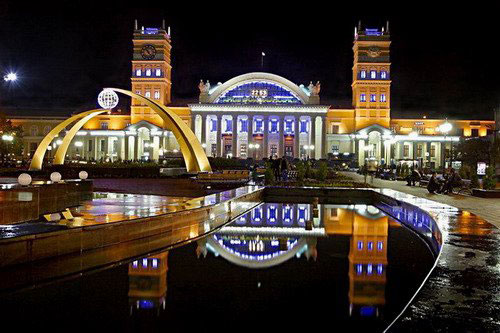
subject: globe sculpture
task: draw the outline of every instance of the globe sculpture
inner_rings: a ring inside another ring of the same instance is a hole
[[[105,89],[99,93],[98,98],[98,104],[104,109],[111,109],[117,106],[119,100],[118,96],[113,90],[109,89]]]

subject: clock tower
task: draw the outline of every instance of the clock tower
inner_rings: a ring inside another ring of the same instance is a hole
[[[352,87],[353,97],[353,106],[355,110],[356,124],[356,130],[372,125],[377,124],[387,128],[390,128],[390,88],[391,84],[390,65],[390,44],[389,23],[381,29],[361,28],[361,22],[355,30],[355,37],[353,49],[354,53],[353,80]]]
[[[164,20],[161,28],[139,28],[135,20],[135,27],[133,37],[133,48],[132,71],[131,83],[133,92],[152,99],[162,104],[166,105],[171,102],[171,49],[170,28],[166,30]],[[163,122],[159,116],[154,113],[151,109],[136,99],[132,99],[131,110],[131,122],[135,123],[139,121],[144,120],[163,127]]]

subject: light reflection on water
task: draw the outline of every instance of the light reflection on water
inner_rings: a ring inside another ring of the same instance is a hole
[[[347,279],[347,283],[340,287],[342,299],[332,300],[332,304],[341,304],[342,308],[332,309],[341,320],[357,323],[362,326],[368,323],[374,328],[382,329],[405,306],[405,297],[409,299],[427,272],[397,272],[407,266],[392,262],[403,258],[409,266],[415,267],[414,261],[425,259],[427,264],[420,263],[419,268],[432,266],[430,251],[420,258],[415,253],[390,255],[389,245],[398,243],[397,239],[389,239],[390,234],[399,235],[404,232],[414,243],[422,241],[374,206],[360,205],[325,205],[266,203],[239,217],[216,233],[197,241],[195,247],[193,244],[145,258],[136,260],[129,264],[129,295],[130,313],[132,317],[142,312],[155,312],[157,316],[166,316],[175,321],[190,315],[177,309],[178,296],[169,298],[167,289],[176,294],[181,292],[187,295],[206,292],[211,296],[215,292],[203,288],[211,288],[219,292],[225,292],[236,297],[241,296],[238,292],[243,285],[248,288],[247,282],[255,280],[258,289],[270,284],[278,296],[283,288],[293,295],[294,287],[285,285],[291,281],[301,284],[301,289],[339,288],[338,281]],[[221,295],[210,300],[215,308],[231,308],[230,304],[221,304],[217,302],[228,298]],[[271,295],[266,294],[255,301],[265,309],[271,310],[267,304]],[[410,282],[391,280],[391,266],[395,267],[392,277],[413,276],[414,280]],[[196,287],[180,282],[178,276],[190,275],[189,279]],[[260,313],[240,304],[246,300],[242,299],[233,301],[251,313]],[[312,293],[310,302],[319,304],[320,295]],[[221,269],[216,277],[210,276],[211,266]],[[313,278],[300,276],[309,270],[318,275]],[[412,244],[398,244],[395,249],[398,253],[401,248]],[[278,281],[285,271],[287,281]],[[193,257],[199,258],[193,264],[184,264],[185,260],[193,263]],[[234,271],[242,281],[234,280]],[[203,301],[195,301],[193,305],[203,305]],[[427,248],[421,243],[420,252]],[[167,272],[172,267],[172,276]],[[180,268],[174,267],[181,261]],[[202,288],[195,292],[194,288]],[[388,287],[389,295],[385,294]]]

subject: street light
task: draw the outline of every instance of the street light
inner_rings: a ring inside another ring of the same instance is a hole
[[[453,128],[452,124],[447,121],[447,118],[444,123],[438,126],[437,130],[442,133],[444,134],[444,139],[446,145],[447,138],[447,135]],[[450,166],[452,166],[452,162],[453,146],[453,142],[454,141],[450,140]]]
[[[17,81],[17,77],[18,78],[16,73],[11,72],[5,75],[4,76],[4,81],[7,82],[13,82]]]

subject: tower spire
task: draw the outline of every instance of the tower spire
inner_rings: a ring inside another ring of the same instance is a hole
[[[390,30],[389,32],[389,22],[387,19],[386,24],[386,31],[389,35]]]
[[[134,24],[135,30],[138,30],[138,22],[136,18],[135,20],[135,26]]]
[[[162,21],[162,29],[165,30],[166,29],[165,20],[164,18]]]

